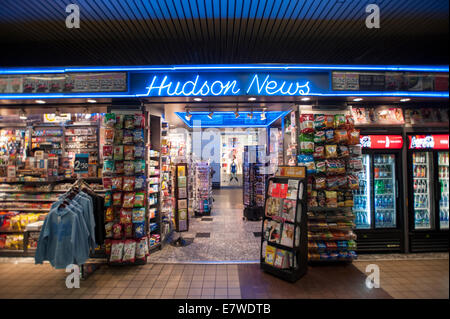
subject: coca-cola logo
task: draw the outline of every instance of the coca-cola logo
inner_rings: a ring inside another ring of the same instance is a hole
[[[412,136],[411,139],[410,148],[414,149],[417,148],[419,149],[424,148],[434,148],[434,144],[435,145],[433,136],[424,136],[426,137],[418,136]]]
[[[362,136],[360,139],[360,143],[363,148],[370,148],[371,146],[371,140],[370,136]]]

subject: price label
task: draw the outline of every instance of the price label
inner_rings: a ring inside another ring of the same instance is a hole
[[[77,154],[75,155],[74,168],[74,172],[76,173],[85,174],[83,173],[88,173],[88,167],[89,154]]]

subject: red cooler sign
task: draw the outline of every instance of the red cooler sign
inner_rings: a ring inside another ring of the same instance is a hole
[[[362,135],[360,138],[360,143],[363,148],[374,149],[401,149],[403,146],[403,139],[401,135]]]
[[[440,135],[417,135],[409,136],[409,149],[434,149],[438,150],[449,149],[449,135],[442,134]]]

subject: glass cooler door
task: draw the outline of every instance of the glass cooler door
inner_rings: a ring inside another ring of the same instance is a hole
[[[396,155],[392,154],[374,154],[374,194],[375,228],[396,228],[397,201],[396,203],[396,173],[395,169],[396,159]]]
[[[432,153],[428,152],[414,152],[412,156],[413,168],[412,166],[413,182],[413,197],[415,229],[431,229],[433,224],[432,222],[431,209],[431,189],[430,185],[431,167],[431,157]]]
[[[355,216],[355,223],[357,229],[370,229],[372,224],[371,219],[370,187],[371,183],[370,169],[371,165],[370,160],[371,158],[369,154],[363,154],[363,165],[364,169],[358,173],[359,183],[359,189],[353,191],[354,201],[353,212]]]
[[[440,191],[439,204],[439,211],[440,229],[449,229],[449,197],[448,199],[449,193],[448,187],[449,179],[449,152],[438,152],[438,175]]]

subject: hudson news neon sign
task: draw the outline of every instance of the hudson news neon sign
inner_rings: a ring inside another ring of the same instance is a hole
[[[239,79],[221,80],[210,80],[204,79],[197,75],[194,79],[185,81],[171,81],[168,76],[164,76],[154,75],[152,78],[145,94],[136,94],[140,96],[206,96],[210,95],[217,96],[224,96],[244,94],[256,95],[308,95],[310,92],[310,81],[303,82],[293,81],[282,81],[274,79],[269,75],[260,76],[262,75],[254,74],[248,83],[242,83]]]

